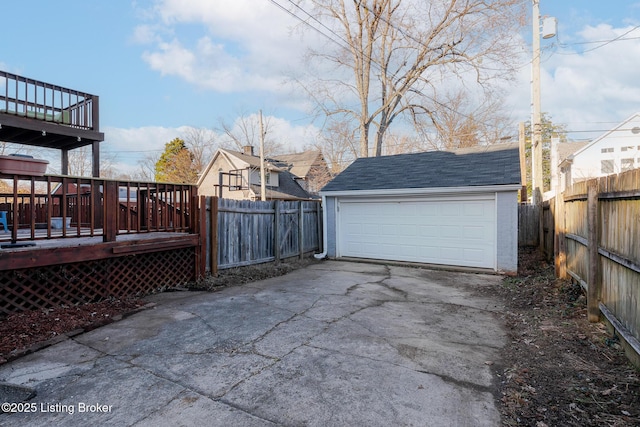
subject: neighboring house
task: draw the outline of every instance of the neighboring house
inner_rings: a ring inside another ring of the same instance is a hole
[[[199,195],[212,196],[240,200],[261,200],[261,183],[260,158],[253,153],[253,147],[247,146],[243,152],[224,149],[217,150],[213,157],[202,172],[197,183]],[[311,199],[312,195],[299,184],[298,177],[288,170],[290,166],[276,160],[265,159],[266,200],[300,200]]]
[[[550,176],[551,186],[550,191],[544,193],[544,200],[548,200],[554,197],[559,192],[563,192],[565,188],[566,174],[562,172],[560,165],[573,154],[584,147],[589,143],[585,141],[575,142],[557,142],[557,140],[552,140]]]
[[[322,189],[325,215],[325,254],[332,258],[358,258],[400,261],[486,269],[496,271],[517,272],[518,216],[517,192],[521,188],[520,177],[519,152],[517,144],[496,145],[462,149],[450,152],[440,151],[358,159]]]
[[[306,152],[283,155],[278,155],[276,159],[271,159],[274,165],[287,170],[293,175],[298,183],[308,192],[313,195],[317,195],[321,188],[325,186],[330,181],[332,177],[326,162],[320,150],[311,150]]]
[[[560,163],[560,187],[562,191],[579,181],[623,172],[640,167],[640,113],[636,113],[617,126],[570,155]]]

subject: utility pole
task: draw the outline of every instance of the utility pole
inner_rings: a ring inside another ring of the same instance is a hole
[[[539,6],[540,0],[532,0],[533,4],[532,20],[533,24],[533,34],[532,43],[533,47],[532,70],[532,127],[531,131],[532,135],[532,203],[539,208],[539,242],[540,250],[544,252],[544,231],[542,201],[543,187],[543,163],[541,109],[540,72],[540,39],[542,30],[542,37],[546,39],[556,36],[556,18],[545,18],[541,29],[540,11]]]
[[[259,116],[260,138],[260,165],[261,187],[261,200],[266,202],[266,181],[265,177],[266,177],[265,171],[264,160],[264,136],[265,138],[263,123],[262,110],[259,110]]]
[[[533,12],[532,16],[533,28],[533,47],[532,70],[532,136],[532,205],[541,206],[542,202],[543,181],[542,166],[542,145],[541,112],[540,75],[540,23],[539,0],[533,0]]]
[[[527,168],[525,146],[525,122],[520,122],[518,127],[519,151],[520,160],[521,180],[520,203],[527,203]]]

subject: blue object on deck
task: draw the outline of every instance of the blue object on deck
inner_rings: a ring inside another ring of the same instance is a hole
[[[3,228],[5,233],[8,232],[7,219],[7,212],[5,211],[0,211],[0,224],[2,224]]]

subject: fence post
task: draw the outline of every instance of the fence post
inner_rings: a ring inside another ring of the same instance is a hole
[[[275,263],[280,263],[280,244],[279,235],[280,207],[280,202],[276,200],[272,203],[274,203],[274,253]]]
[[[598,216],[598,179],[593,179],[588,181],[588,203],[587,207],[588,247],[588,258],[589,262],[588,273],[587,309],[588,319],[591,322],[598,322],[600,317],[599,305],[601,282],[599,275],[599,256],[598,249],[599,245],[598,232],[599,225]]]
[[[299,209],[298,230],[298,234],[299,256],[301,261],[304,257],[304,202],[300,200],[299,205]]]
[[[210,212],[210,231],[209,235],[210,249],[210,271],[213,276],[217,278],[218,270],[218,201],[218,197],[209,197],[211,207]]]
[[[199,198],[197,231],[199,236],[199,241],[200,243],[197,250],[196,271],[196,280],[197,280],[205,276],[206,272],[206,252],[207,254],[206,245],[206,197],[202,194]]]
[[[556,194],[555,203],[556,207],[555,212],[556,217],[555,222],[555,243],[554,247],[555,265],[555,269],[556,277],[563,279],[567,278],[566,267],[566,244],[565,235],[566,231],[565,224],[565,212],[564,193]]]

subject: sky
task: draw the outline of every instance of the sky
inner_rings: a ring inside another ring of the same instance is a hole
[[[100,96],[100,124],[106,138],[100,149],[111,156],[116,167],[123,172],[133,173],[142,158],[161,153],[165,143],[176,137],[183,137],[188,127],[218,129],[222,121],[231,125],[238,116],[255,114],[261,109],[271,122],[273,135],[288,151],[301,151],[312,144],[319,125],[310,115],[307,99],[291,82],[301,68],[307,47],[330,42],[317,35],[302,36],[296,29],[299,23],[275,4],[291,5],[285,0],[65,0],[58,2],[47,0],[14,1],[0,0],[0,11],[3,16],[3,36],[0,45],[0,70]],[[564,124],[573,139],[593,139],[640,110],[640,27],[640,0],[540,0],[541,15],[554,16],[558,22],[558,37],[542,41],[541,87],[542,109],[556,123]],[[531,24],[520,35],[529,45],[520,55],[521,67],[516,80],[508,89],[505,103],[514,121],[513,134],[517,135],[517,122],[529,120],[531,112],[530,57]]]

